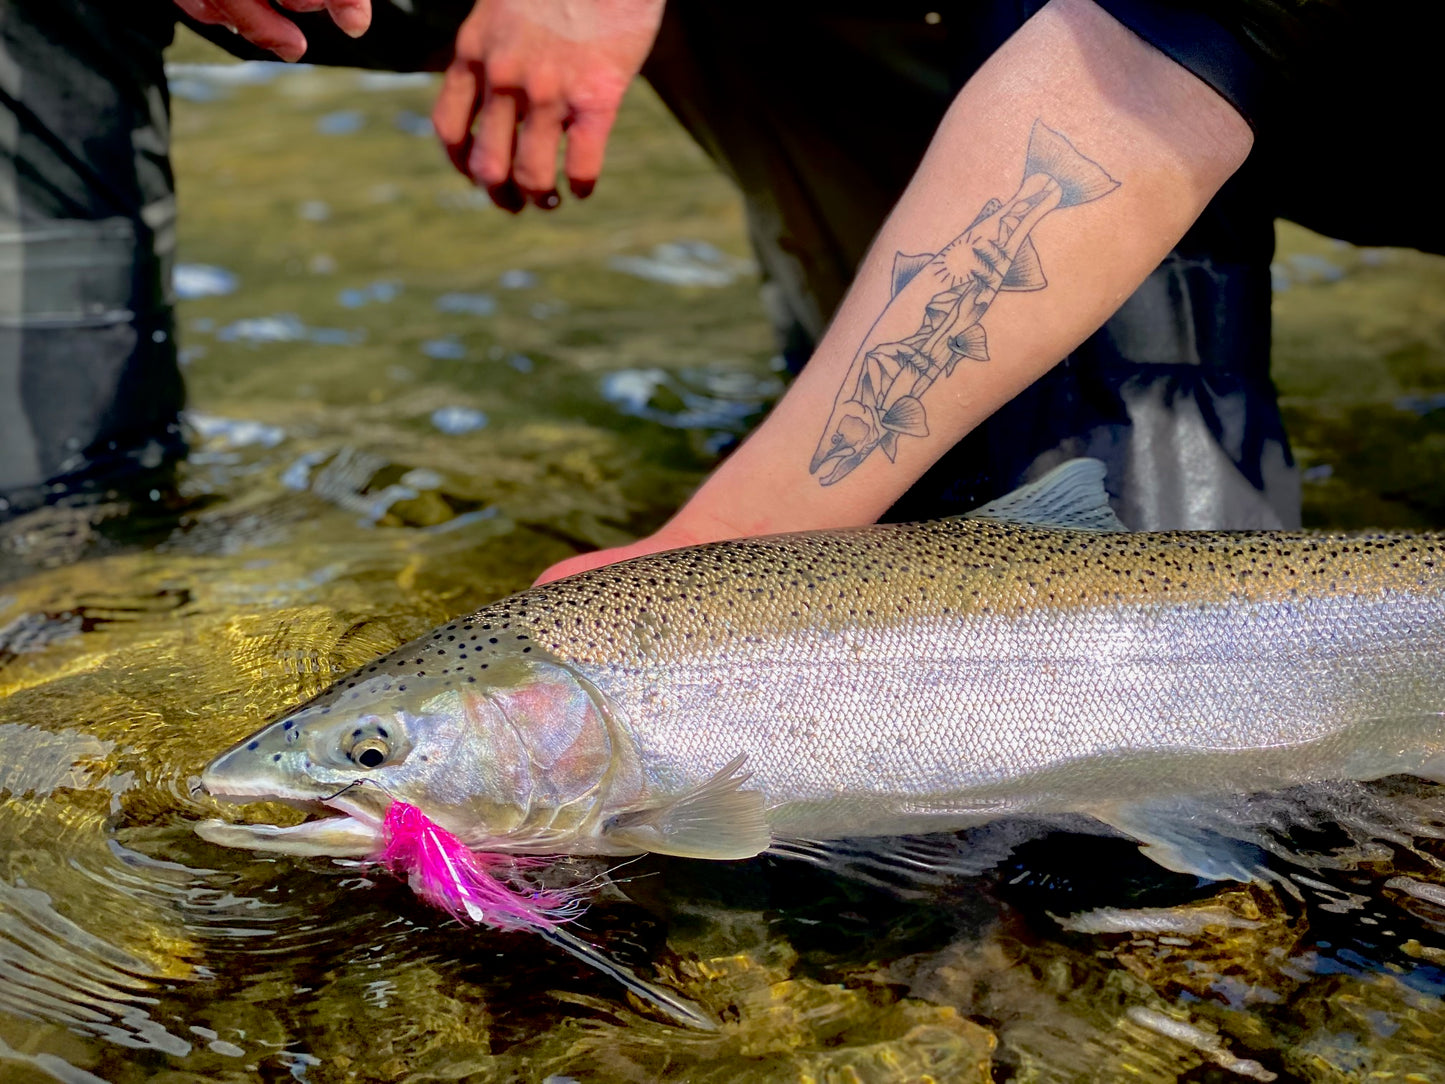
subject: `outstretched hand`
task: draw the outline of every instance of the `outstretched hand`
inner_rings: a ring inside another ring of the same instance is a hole
[[[286,61],[298,61],[308,47],[304,34],[292,20],[276,10],[265,0],[176,0],[177,6],[201,23],[228,27],[256,46],[270,50]],[[280,6],[295,12],[309,12],[327,10],[338,27],[351,37],[358,37],[369,28],[371,20],[371,0],[275,0]]]
[[[495,204],[515,214],[529,202],[548,210],[558,205],[555,163],[564,132],[567,140],[565,170],[572,193],[582,199],[591,193],[601,169],[607,140],[624,93],[650,51],[661,19],[664,0],[479,0],[458,31],[453,61],[447,70],[431,119],[454,167],[487,191]]]
[[[715,540],[727,536],[728,532],[722,532],[715,535],[695,535],[669,524],[653,534],[626,545],[580,554],[557,563],[544,570],[534,582],[534,586],[543,584],[627,559]]]

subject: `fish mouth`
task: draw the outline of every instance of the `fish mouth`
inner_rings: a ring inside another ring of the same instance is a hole
[[[293,796],[262,793],[223,793],[211,790],[203,782],[202,787],[215,799],[248,803],[267,801],[281,802],[320,816],[293,826],[235,823],[213,818],[200,821],[195,826],[196,833],[208,842],[218,845],[265,852],[303,856],[368,858],[382,851],[385,845],[382,816],[372,804],[351,794],[356,788],[348,788],[335,796],[319,799],[299,799]]]
[[[811,473],[816,474],[822,467],[831,462],[835,465],[827,474],[819,478],[820,484],[825,486],[833,484],[847,475],[862,462],[864,456],[849,445],[815,461]]]

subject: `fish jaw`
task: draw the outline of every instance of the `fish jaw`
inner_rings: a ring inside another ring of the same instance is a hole
[[[826,463],[833,462],[834,466],[830,471],[819,478],[820,484],[826,486],[833,485],[844,478],[860,465],[872,449],[871,447],[863,450],[845,448],[819,462],[813,470],[814,474]]]
[[[828,464],[834,464],[828,474],[819,479],[821,484],[828,485],[840,480],[858,466],[877,445],[881,432],[874,419],[875,412],[868,405],[855,400],[848,400],[835,410],[810,464],[810,473],[816,474]]]
[[[202,820],[195,825],[195,832],[208,843],[234,848],[309,857],[372,857],[384,850],[385,840],[380,821],[344,814],[305,821],[299,825],[284,827],[267,824],[238,824],[215,819]]]
[[[390,799],[373,788],[354,786],[324,788],[307,784],[303,773],[296,771],[265,777],[258,776],[252,767],[259,740],[270,733],[273,727],[217,756],[203,771],[198,790],[219,801],[242,803],[278,802],[323,815],[293,826],[235,823],[212,819],[196,824],[197,835],[214,844],[252,850],[308,856],[365,857],[379,852],[385,846],[382,825]],[[278,755],[284,760],[305,755],[293,750]]]

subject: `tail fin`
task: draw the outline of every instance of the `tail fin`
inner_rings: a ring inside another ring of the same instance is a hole
[[[1099,165],[1076,150],[1066,137],[1036,119],[1031,133],[1025,170],[1025,177],[1041,172],[1055,179],[1062,187],[1064,192],[1060,207],[1067,207],[1095,200],[1114,190],[1120,185]]]

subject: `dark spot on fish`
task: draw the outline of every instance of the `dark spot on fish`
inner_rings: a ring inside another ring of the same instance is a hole
[[[383,739],[388,738],[388,733],[385,728],[378,726],[376,729],[377,736]]]
[[[467,679],[468,683],[475,683],[476,679],[474,676],[469,676]]]
[[[273,762],[279,762],[281,758],[281,754],[277,753],[272,755]]]
[[[353,732],[352,736],[357,737],[361,736],[364,732],[362,728],[356,728]]]
[[[494,637],[489,638],[489,643],[494,644],[498,644],[498,638]]]
[[[259,747],[259,742],[254,740],[247,744],[246,748],[249,750],[255,750]]]
[[[397,691],[406,691],[407,687],[405,684],[397,685]]]
[[[283,731],[288,731],[292,729],[295,725],[294,720],[286,720],[283,724]]]
[[[523,648],[523,653],[528,653],[532,650],[531,646],[528,646]]]

